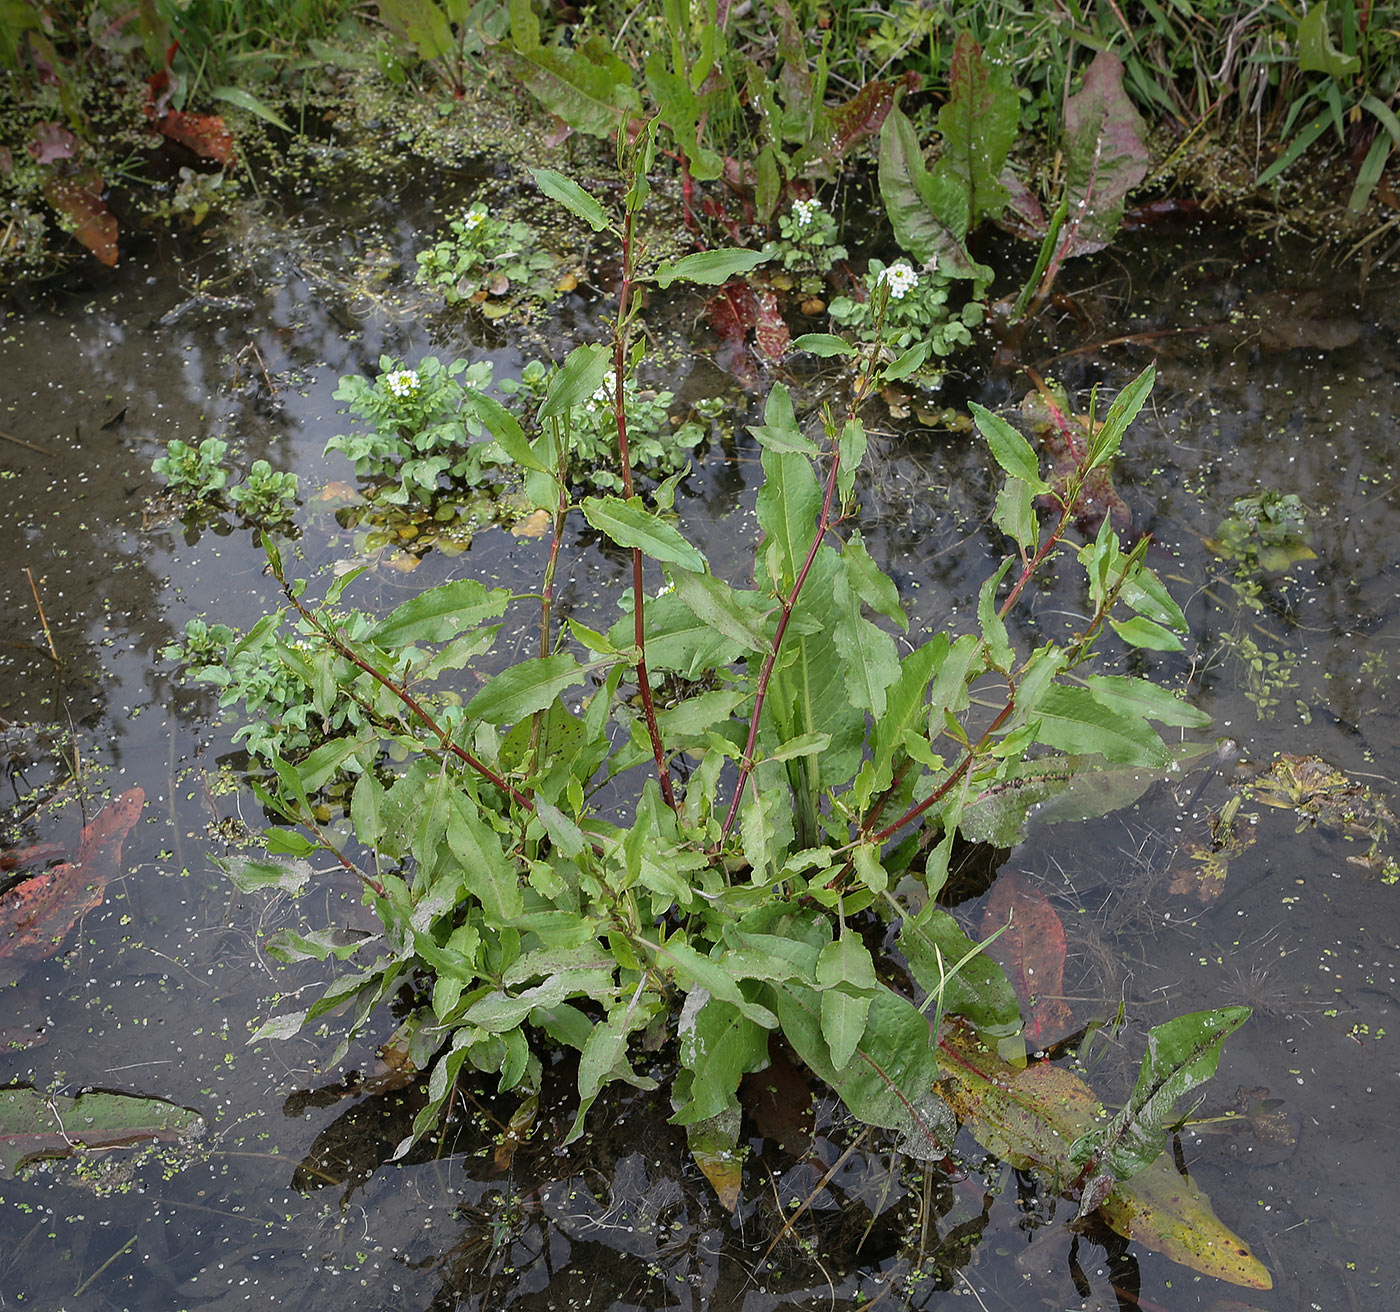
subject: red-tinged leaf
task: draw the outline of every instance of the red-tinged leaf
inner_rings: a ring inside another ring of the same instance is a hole
[[[759,1133],[781,1147],[783,1151],[797,1158],[804,1158],[811,1150],[815,1128],[813,1098],[806,1073],[792,1061],[781,1047],[770,1046],[770,1063],[765,1070],[744,1075],[738,1088],[740,1104]]]
[[[63,855],[64,850],[61,845],[54,843],[42,843],[37,845],[0,852],[0,872],[14,871],[46,863]]]
[[[826,138],[802,150],[794,162],[794,171],[811,162],[834,163],[845,157],[857,144],[879,132],[898,92],[912,93],[919,88],[921,77],[916,71],[909,70],[897,81],[877,80],[867,84],[852,98],[828,112]]]
[[[50,163],[74,157],[79,152],[80,144],[72,132],[55,122],[42,122],[36,126],[29,148],[30,154],[40,163]]]
[[[757,391],[760,381],[757,368],[747,344],[748,331],[757,323],[758,308],[754,293],[745,279],[732,279],[707,303],[706,312],[711,327],[721,341],[713,356],[717,365],[736,378],[747,391]]]
[[[752,292],[755,305],[755,335],[758,348],[772,360],[781,361],[787,352],[791,339],[791,334],[780,310],[776,293],[766,288]]]
[[[738,1205],[742,1181],[742,1155],[737,1146],[742,1120],[740,1108],[732,1106],[709,1118],[686,1126],[688,1146],[697,1165],[715,1190],[718,1199],[727,1211],[734,1212]]]
[[[1065,930],[1059,916],[1043,894],[1033,889],[1015,872],[1005,872],[997,880],[985,910],[980,932],[983,940],[1004,927],[1004,931],[988,948],[989,954],[1003,966],[1027,1012],[1026,1033],[1036,1046],[1046,1048],[1073,1029],[1072,1010],[1064,998],[1064,969],[1067,946]]]
[[[14,886],[0,900],[0,961],[27,964],[44,959],[57,951],[78,918],[101,903],[109,877],[119,872],[122,842],[138,817],[146,799],[142,789],[133,788],[110,805],[83,830],[78,862],[61,864]]]
[[[1023,399],[1022,412],[1050,460],[1051,468],[1046,477],[1054,491],[1038,499],[1041,505],[1051,509],[1062,505],[1087,453],[1090,440],[1087,419],[1071,413],[1069,407],[1050,385],[1041,384]],[[1085,478],[1074,507],[1078,527],[1085,533],[1095,533],[1105,517],[1109,518],[1114,529],[1122,533],[1131,526],[1131,511],[1113,484],[1108,465],[1094,470]]]
[[[225,166],[232,165],[235,161],[233,137],[220,115],[198,115],[177,111],[171,111],[158,121],[158,129],[166,137],[188,148],[202,158],[212,159]]]
[[[193,1111],[156,1099],[113,1093],[88,1092],[76,1098],[43,1094],[28,1088],[0,1089],[0,1177],[12,1176],[34,1161],[78,1156],[86,1149],[102,1149],[149,1144],[153,1141],[178,1142],[201,1134],[205,1125],[202,1117]]]
[[[73,175],[51,177],[44,187],[45,196],[54,209],[69,222],[74,237],[101,262],[111,267],[116,266],[118,255],[117,246],[118,224],[107,209],[103,197],[104,185],[101,174],[90,168]]]

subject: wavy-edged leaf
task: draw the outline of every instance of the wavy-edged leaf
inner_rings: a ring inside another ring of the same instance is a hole
[[[465,708],[465,717],[496,725],[514,723],[550,705],[565,689],[583,683],[585,676],[585,669],[569,653],[557,653],[551,656],[523,661],[491,679],[471,700]]]
[[[601,232],[609,226],[609,220],[602,206],[596,199],[574,180],[553,170],[542,168],[531,168],[531,173],[540,189],[548,196],[561,204],[577,217],[583,220],[596,232]]]
[[[639,549],[652,559],[679,566],[685,570],[698,573],[706,568],[705,557],[671,524],[644,508],[639,498],[624,500],[619,497],[586,497],[581,504],[584,517],[591,526],[604,533],[619,546]]]
[[[1161,768],[1170,764],[1170,754],[1158,735],[1139,716],[1103,704],[1086,688],[1052,685],[1041,696],[1032,713],[1037,725],[1035,741],[1072,754],[1097,754],[1112,762]]]
[[[489,619],[502,616],[511,597],[510,591],[504,588],[490,589],[474,579],[458,579],[423,592],[400,605],[371,631],[370,640],[380,646],[390,648],[424,642],[445,642]]]
[[[669,288],[674,281],[686,281],[703,285],[717,286],[764,263],[770,257],[764,252],[741,248],[723,248],[694,253],[675,261],[665,260],[658,266],[653,276],[657,284],[663,289]]]

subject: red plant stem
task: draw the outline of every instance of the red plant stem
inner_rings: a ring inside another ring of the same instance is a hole
[[[761,714],[774,668],[787,627],[816,554],[831,523],[831,513],[840,465],[839,436],[833,439],[831,468],[829,473],[821,512],[811,546],[790,592],[781,602],[781,615],[767,656],[759,676],[748,736],[733,796],[721,833],[721,843],[728,837],[738,813],[744,791],[755,764],[753,759]]]
[[[342,656],[379,683],[413,711],[438,738],[441,747],[457,757],[483,777],[509,795],[519,805],[533,812],[533,799],[515,788],[483,762],[453,742],[450,735],[406,688],[396,683],[363,659],[299,600],[285,581],[279,580],[290,603]]]
[[[614,329],[614,355],[615,417],[624,494],[629,500],[634,494],[634,488],[627,431],[624,383],[626,366],[627,322],[632,300],[632,248],[634,215],[629,207],[624,221],[622,272],[617,316]],[[651,742],[663,799],[673,811],[679,812],[660,734],[645,656],[644,597],[643,555],[641,549],[635,546],[632,550],[634,637],[637,654],[635,667],[644,716]]]

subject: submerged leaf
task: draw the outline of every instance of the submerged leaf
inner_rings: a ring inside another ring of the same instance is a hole
[[[1039,1048],[1047,1047],[1073,1029],[1071,1008],[1063,995],[1067,942],[1064,926],[1049,900],[1012,870],[999,875],[985,909],[980,931],[984,940],[1004,930],[988,947],[989,954],[1004,966],[1027,1016],[1026,1034]]]

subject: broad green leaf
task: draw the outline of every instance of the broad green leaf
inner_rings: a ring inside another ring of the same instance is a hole
[[[687,980],[705,989],[712,997],[730,1003],[745,1017],[767,1030],[777,1027],[777,1018],[767,1007],[748,1001],[737,983],[721,963],[699,953],[678,934],[656,948],[657,963],[671,968]]]
[[[915,343],[881,371],[883,379],[887,382],[898,381],[917,371],[926,361],[932,348],[932,343],[927,340]]]
[[[550,111],[575,130],[606,140],[614,138],[622,125],[641,110],[640,98],[632,83],[632,70],[599,39],[590,38],[573,48],[539,44],[538,21],[531,13],[534,31],[515,21],[517,14],[530,9],[528,0],[511,0],[513,50],[503,44],[494,47],[491,60],[513,76]]]
[[[1182,640],[1169,630],[1141,616],[1137,616],[1125,621],[1109,619],[1110,626],[1119,637],[1132,646],[1145,650],[1176,651],[1183,650]]]
[[[698,573],[705,569],[705,558],[673,525],[644,508],[639,497],[627,500],[614,496],[585,498],[580,505],[588,524],[606,534],[617,545],[629,548],[637,548],[652,559],[680,566],[684,570]]]
[[[1014,562],[1008,558],[994,575],[985,580],[980,589],[977,614],[989,660],[994,667],[1005,672],[1010,671],[1015,659],[1015,654],[1011,646],[1005,624],[998,612],[997,591],[1002,581]]]
[[[966,193],[950,176],[931,174],[925,166],[916,133],[907,116],[896,106],[891,108],[881,128],[878,179],[880,194],[899,247],[909,252],[920,265],[936,262],[940,272],[948,276],[990,280],[993,272],[971,259],[964,242],[970,224]]]
[[[870,712],[877,721],[884,715],[886,703],[886,691],[899,676],[899,661],[893,638],[862,615],[860,601],[850,588],[845,570],[836,575],[836,591],[833,599],[837,612],[833,634],[836,650],[842,663],[846,688],[852,705]]]
[[[1346,55],[1333,44],[1328,25],[1328,0],[1318,0],[1307,8],[1297,25],[1298,65],[1303,72],[1321,72],[1332,78],[1340,80],[1348,78],[1360,70],[1361,61],[1358,55]]]
[[[872,1001],[871,996],[857,996],[836,987],[822,992],[820,1001],[822,1034],[828,1046],[833,1067],[838,1071],[848,1066],[865,1032]]]
[[[552,417],[561,417],[574,407],[587,401],[607,378],[611,380],[608,351],[603,345],[584,345],[574,349],[557,372],[551,377],[546,396],[539,410],[537,418],[540,423]]]
[[[381,647],[390,648],[425,642],[445,642],[489,619],[503,614],[510,600],[511,592],[505,588],[490,589],[474,579],[458,579],[421,593],[400,605],[370,632],[370,640]]]
[[[970,229],[1004,209],[1009,193],[999,179],[1019,127],[1020,99],[1006,71],[985,61],[981,48],[968,31],[961,32],[955,41],[950,68],[950,96],[938,114],[938,128],[944,144],[933,173],[956,180],[966,198]]]
[[[773,386],[765,403],[764,424],[751,426],[749,430],[766,451],[797,453],[809,457],[818,456],[818,446],[802,434],[794,412],[789,392],[786,387],[779,383]]]
[[[657,268],[653,276],[656,282],[663,290],[669,288],[674,281],[686,281],[704,285],[720,285],[741,274],[749,272],[769,258],[764,252],[738,248],[723,248],[690,254],[675,261],[663,261]]]
[[[676,591],[648,601],[644,609],[647,660],[649,668],[673,670],[688,679],[700,679],[716,668],[738,659],[748,648],[728,637],[716,627],[697,617]],[[608,636],[613,644],[622,649],[632,646],[634,633],[633,617],[628,613],[610,629]]]
[[[936,740],[944,731],[944,712],[956,715],[967,709],[969,703],[968,686],[986,668],[981,659],[982,647],[975,635],[964,634],[954,641],[950,648],[946,648],[946,639],[939,635],[930,642],[944,644],[939,648],[933,682],[929,694],[930,719],[929,724],[929,739]]]
[[[1211,725],[1212,717],[1187,702],[1178,695],[1144,679],[1126,676],[1090,675],[1086,681],[1095,699],[1103,703],[1170,726],[1204,729]]]
[[[1122,389],[1111,405],[1102,426],[1092,438],[1086,472],[1106,464],[1114,458],[1120,449],[1128,427],[1136,417],[1149,395],[1155,382],[1155,366],[1149,365],[1146,369]]]
[[[1049,485],[1040,477],[1038,457],[1028,441],[1004,419],[977,403],[971,402],[970,409],[977,427],[988,443],[994,458],[1004,471],[1011,477],[1027,484],[1037,496],[1050,491]]]
[[[981,1146],[1017,1169],[1038,1171],[1051,1187],[1062,1187],[1080,1174],[1069,1156],[1069,1145],[1094,1128],[1102,1109],[1092,1090],[1072,1072],[1045,1061],[1013,1067],[983,1046],[967,1026],[956,1022],[943,1029],[938,1048],[940,1091]],[[1139,1242],[1190,1269],[1246,1287],[1271,1289],[1271,1277],[1246,1244],[1215,1216],[1205,1195],[1161,1156],[1153,1164],[1127,1182],[1116,1186],[1100,1208],[1100,1216],[1119,1234]]]
[[[447,16],[433,0],[378,0],[379,14],[386,26],[413,45],[419,56],[428,61],[440,59],[455,52],[455,41]]]
[[[658,50],[653,50],[645,62],[645,73],[648,86],[661,117],[688,163],[692,176],[698,181],[711,181],[719,177],[723,170],[723,157],[700,141],[701,128],[707,116],[703,99],[698,97],[687,78],[666,68],[666,57]]]
[[[1021,479],[1009,479],[998,493],[992,521],[1005,533],[1014,540],[1021,552],[1030,553],[1039,541],[1040,527],[1034,504],[1034,489]]]
[[[272,888],[297,896],[308,886],[314,872],[309,861],[293,857],[283,860],[246,860],[229,863],[226,868],[236,887],[242,892],[252,892]]]
[[[465,718],[497,725],[515,723],[548,706],[567,688],[583,683],[586,672],[571,654],[559,653],[551,656],[523,661],[491,679],[471,700],[465,708]]]
[[[900,601],[898,591],[893,581],[879,567],[869,553],[859,530],[853,530],[841,551],[841,561],[845,579],[852,592],[875,611],[894,621],[902,631],[907,632],[909,621]]]
[[[508,457],[520,467],[553,476],[556,470],[537,453],[515,416],[497,401],[485,393],[475,392],[469,395],[469,402],[486,428]]]
[[[782,745],[763,759],[769,762],[782,762],[800,757],[820,754],[830,746],[831,734],[818,732],[810,732],[784,741]]]
[[[691,1072],[689,1099],[674,1116],[675,1123],[689,1125],[709,1119],[736,1105],[736,1094],[742,1075],[768,1064],[768,1030],[740,1012],[732,1003],[696,992],[689,996],[678,1026],[681,1068]],[[704,998],[697,1012],[692,1009],[690,998]]]
[[[609,220],[601,204],[578,183],[560,173],[544,168],[531,168],[531,172],[537,184],[546,195],[563,205],[573,214],[587,223],[596,232],[601,232],[609,226]]]
[[[790,591],[807,556],[816,532],[816,518],[822,505],[822,490],[818,485],[810,463],[805,457],[788,452],[765,450],[762,459],[766,478],[757,498],[756,513],[765,538],[760,553],[775,592],[782,597]]]
[[[848,928],[838,938],[825,946],[818,955],[816,969],[816,981],[819,989],[832,989],[843,985],[856,990],[873,990],[879,986],[872,957],[861,936]]]
[[[1178,1016],[1149,1030],[1147,1047],[1135,1086],[1128,1100],[1101,1133],[1090,1133],[1070,1148],[1071,1159],[1083,1163],[1093,1156],[1099,1159],[1098,1171],[1106,1174],[1118,1183],[1129,1179],[1152,1163],[1162,1151],[1177,1101],[1214,1076],[1225,1040],[1251,1016],[1249,1007],[1235,1006]]]
[[[1046,690],[1033,711],[1036,721],[1035,741],[1072,754],[1097,754],[1112,762],[1158,767],[1167,766],[1171,758],[1161,740],[1139,715],[1104,705],[1086,688],[1056,685]]]

